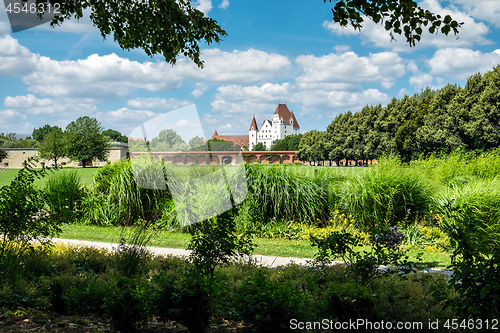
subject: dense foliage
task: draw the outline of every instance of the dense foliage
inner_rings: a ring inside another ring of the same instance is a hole
[[[406,162],[424,155],[441,152],[449,153],[456,149],[461,148],[467,151],[484,151],[500,146],[500,115],[497,104],[500,97],[500,65],[483,75],[477,74],[470,77],[463,88],[453,85],[448,85],[436,92],[429,89],[413,96],[406,96],[399,100],[395,98],[386,106],[365,106],[360,112],[339,114],[328,126],[325,132],[311,131],[305,134],[300,143],[298,157],[306,161],[332,160],[338,162],[343,159],[369,161],[391,153],[398,154]]]
[[[81,161],[83,167],[85,167],[87,163],[96,159],[102,161],[106,161],[109,147],[108,137],[103,134],[103,127],[96,119],[85,116],[79,118],[67,125],[65,130],[66,150],[67,156],[73,160]]]

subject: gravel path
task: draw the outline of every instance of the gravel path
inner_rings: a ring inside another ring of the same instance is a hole
[[[252,255],[252,259],[258,264],[265,266],[272,267],[284,266],[292,262],[297,264],[306,265],[311,259],[304,258],[282,257],[278,257],[258,255]],[[104,248],[110,251],[114,251],[120,245],[116,243],[109,243],[88,241],[54,238],[53,242],[60,242],[65,244],[90,246]],[[147,248],[152,254],[165,256],[169,255],[181,257],[187,257],[190,255],[191,251],[183,249],[172,248],[148,247]]]
[[[258,264],[273,268],[281,266],[285,266],[291,263],[294,263],[302,265],[306,265],[308,261],[313,260],[306,258],[282,257],[258,255],[252,255],[252,259]],[[53,242],[60,242],[69,245],[80,245],[104,248],[110,251],[113,251],[120,245],[116,243],[111,243],[87,241],[68,239],[53,238]],[[181,257],[187,257],[190,255],[191,251],[183,249],[154,247],[146,247],[153,255],[161,255],[165,256],[169,255]],[[427,271],[431,273],[443,274],[450,278],[454,271],[433,268]],[[334,263],[340,264],[343,262],[335,262]],[[384,267],[380,268],[384,270]]]

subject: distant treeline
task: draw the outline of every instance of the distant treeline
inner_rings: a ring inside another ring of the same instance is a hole
[[[469,151],[483,151],[500,146],[500,65],[483,75],[476,74],[468,78],[465,88],[450,84],[439,90],[425,89],[411,97],[407,95],[399,100],[395,98],[386,106],[366,106],[359,112],[348,112],[337,116],[325,131],[311,131],[304,134],[299,146],[298,156],[301,160],[312,161],[330,160],[338,162],[343,159],[352,160],[372,160],[387,154],[397,154],[405,161],[433,152],[447,153],[459,148]]]

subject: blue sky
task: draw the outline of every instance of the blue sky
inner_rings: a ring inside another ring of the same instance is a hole
[[[369,21],[361,32],[338,26],[331,21],[331,4],[321,1],[274,1],[199,0],[194,4],[219,23],[229,33],[220,44],[202,45],[202,56],[206,68],[200,69],[183,57],[173,66],[165,62],[161,56],[149,57],[141,50],[124,51],[110,38],[104,40],[88,19],[88,14],[80,21],[69,21],[54,29],[47,24],[17,33],[11,31],[4,7],[0,11],[0,132],[31,133],[34,128],[48,124],[63,127],[80,116],[96,117],[107,128],[116,129],[127,135],[139,125],[163,113],[192,104],[196,105],[206,137],[210,137],[216,128],[220,134],[246,134],[253,115],[261,125],[263,119],[270,119],[278,103],[286,103],[295,114],[303,132],[313,129],[324,130],[336,115],[349,110],[357,111],[367,104],[387,104],[391,98],[411,95],[426,87],[439,88],[449,83],[464,84],[468,76],[479,72],[484,73],[500,63],[500,0],[455,0],[449,1],[423,0],[420,5],[437,13],[448,14],[465,23],[458,36],[424,35],[418,46],[410,48],[401,36],[391,43],[389,32]]]

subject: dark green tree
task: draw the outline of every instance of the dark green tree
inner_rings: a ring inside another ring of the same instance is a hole
[[[102,161],[106,161],[109,148],[108,137],[103,134],[103,127],[96,119],[85,116],[79,118],[67,125],[65,132],[67,145],[67,156],[73,160],[78,160],[82,162],[82,166],[85,167],[87,162],[90,162],[95,159]]]
[[[300,141],[303,135],[304,134],[293,134],[295,135],[290,135],[280,140],[275,140],[272,145],[270,150],[273,151],[297,151],[299,148]]]
[[[37,141],[40,142],[42,142],[45,136],[51,132],[56,129],[62,130],[60,127],[56,126],[51,126],[47,124],[43,126],[35,129],[34,129],[32,133],[32,138]]]
[[[161,130],[157,136],[151,140],[151,151],[164,151],[166,152],[170,151],[188,151],[189,147],[182,137],[174,130],[170,129],[164,129],[166,130]]]
[[[253,151],[266,151],[267,149],[265,144],[261,142],[260,142],[253,146],[252,152]]]
[[[417,131],[423,124],[424,118],[427,114],[429,106],[432,100],[432,95],[429,95],[421,101],[416,109],[412,114],[410,119],[406,120],[398,129],[395,135],[394,142],[394,150],[405,162],[409,162],[412,159],[418,157],[420,151],[416,135]]]
[[[192,150],[197,147],[201,147],[205,145],[205,140],[201,137],[196,136],[191,139],[190,139],[188,143]]]
[[[423,124],[416,130],[416,138],[418,143],[419,151],[425,154],[433,152],[448,152],[461,145],[461,141],[457,134],[457,123],[448,112],[450,103],[459,94],[461,90],[458,86],[452,85],[447,85],[439,91],[439,92],[432,100],[428,108],[427,114],[423,120]]]
[[[208,150],[213,151],[238,151],[242,149],[237,145],[236,145],[229,141],[218,139],[212,139],[207,141],[207,144]]]
[[[58,167],[58,160],[63,157],[67,155],[66,143],[65,136],[63,132],[59,127],[45,136],[43,140],[39,145],[38,151],[43,158],[54,161],[54,166]]]
[[[472,100],[470,96],[471,102],[469,103],[462,106],[468,108],[464,134],[467,138],[466,141],[471,149],[483,151],[500,146],[500,114],[499,110],[500,102],[500,66],[496,66],[493,70],[486,73],[481,77],[481,82],[478,88],[473,90],[473,94],[477,97]],[[466,92],[470,88],[468,83],[463,91]]]
[[[6,159],[8,155],[8,154],[5,150],[0,148],[0,162],[4,159]]]
[[[297,152],[297,157],[302,161],[306,161],[310,162],[328,160],[328,155],[325,147],[326,143],[326,137],[325,132],[321,132],[316,130],[312,130],[304,134],[300,142],[298,151]]]
[[[128,137],[120,133],[119,131],[111,129],[106,129],[108,130],[103,131],[103,134],[110,138],[111,141],[114,142],[128,143]]]

